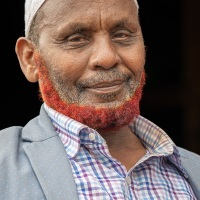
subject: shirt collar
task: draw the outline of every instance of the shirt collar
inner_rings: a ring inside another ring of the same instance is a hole
[[[164,156],[180,170],[187,179],[188,176],[184,168],[182,167],[181,162],[179,151],[176,145],[175,144],[163,129],[162,129],[152,122],[143,117],[139,115],[139,116],[134,119],[130,124],[130,128],[140,140],[143,144],[149,153],[150,155],[157,156]]]
[[[130,128],[139,138],[142,142],[146,148],[150,153],[152,153],[160,155],[165,156],[173,154],[174,149],[175,145],[174,143],[168,135],[160,128],[152,122],[143,117],[139,115],[139,116],[134,119],[130,124]]]
[[[88,145],[92,145],[96,144],[96,145],[100,144],[105,143],[105,141],[98,132],[91,128],[73,119],[62,114],[51,108],[47,105],[44,102],[44,107],[52,122],[55,128],[55,129],[59,136],[62,142],[63,143],[67,153],[70,157],[75,157],[79,150],[81,144]],[[91,139],[92,134],[94,139],[95,137],[95,140]]]
[[[48,106],[44,102],[44,107],[52,122],[54,126],[56,131],[59,135],[68,155],[71,157],[75,157],[79,150],[81,144],[88,145],[90,146],[95,145],[104,144],[105,141],[98,132],[93,129],[58,112]],[[155,156],[163,156],[168,157],[169,160],[179,168],[187,178],[187,175],[181,164],[180,157],[178,149],[174,143],[168,135],[159,127],[152,122],[143,117],[139,115],[139,116],[134,119],[130,124],[130,128],[141,141],[149,153]],[[93,134],[96,140],[91,140],[90,135]]]

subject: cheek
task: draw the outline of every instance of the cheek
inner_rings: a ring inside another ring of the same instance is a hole
[[[51,70],[60,75],[62,79],[68,82],[75,83],[84,73],[87,66],[87,61],[88,59],[84,56],[82,56],[75,54],[62,53],[62,54],[55,56],[56,55],[49,56],[50,59],[48,63],[47,64],[51,69]]]
[[[130,50],[124,51],[122,56],[123,58],[123,63],[131,72],[137,76],[137,75],[141,75],[141,71],[143,71],[145,63],[145,52],[144,48],[140,47],[142,48],[135,48]]]

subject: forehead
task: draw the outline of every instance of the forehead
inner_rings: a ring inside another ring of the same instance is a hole
[[[132,6],[137,8],[136,1],[137,0],[46,0],[43,7],[45,7],[46,11],[50,10],[48,11],[52,12],[53,11],[60,10],[60,12],[63,8],[67,11],[69,11],[74,8],[79,9],[89,8],[94,6],[100,9],[116,8],[116,6],[123,6],[127,5],[132,7]]]
[[[42,8],[44,15],[44,19],[43,21],[44,25],[55,26],[61,25],[63,23],[68,23],[77,22],[88,23],[96,21],[105,21],[109,23],[113,22],[119,19],[137,21],[137,8],[134,0],[49,0],[45,2]]]

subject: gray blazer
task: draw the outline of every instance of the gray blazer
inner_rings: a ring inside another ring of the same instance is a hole
[[[55,131],[49,118],[42,105],[40,115],[29,122],[25,127],[13,126],[0,131],[0,200],[45,200],[43,199],[52,200],[78,200],[78,197],[76,187],[68,158],[62,143],[59,137]],[[189,181],[198,199],[200,199],[200,156],[196,154],[180,148],[181,158],[184,166],[189,176]]]

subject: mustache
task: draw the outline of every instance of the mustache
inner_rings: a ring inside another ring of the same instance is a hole
[[[111,82],[116,80],[120,80],[126,82],[128,82],[129,81],[131,77],[130,75],[126,73],[126,74],[115,69],[108,71],[100,71],[96,72],[93,76],[86,78],[88,79],[82,80],[81,80],[76,84],[79,89],[83,89],[89,87],[91,87],[96,84],[103,82]]]

